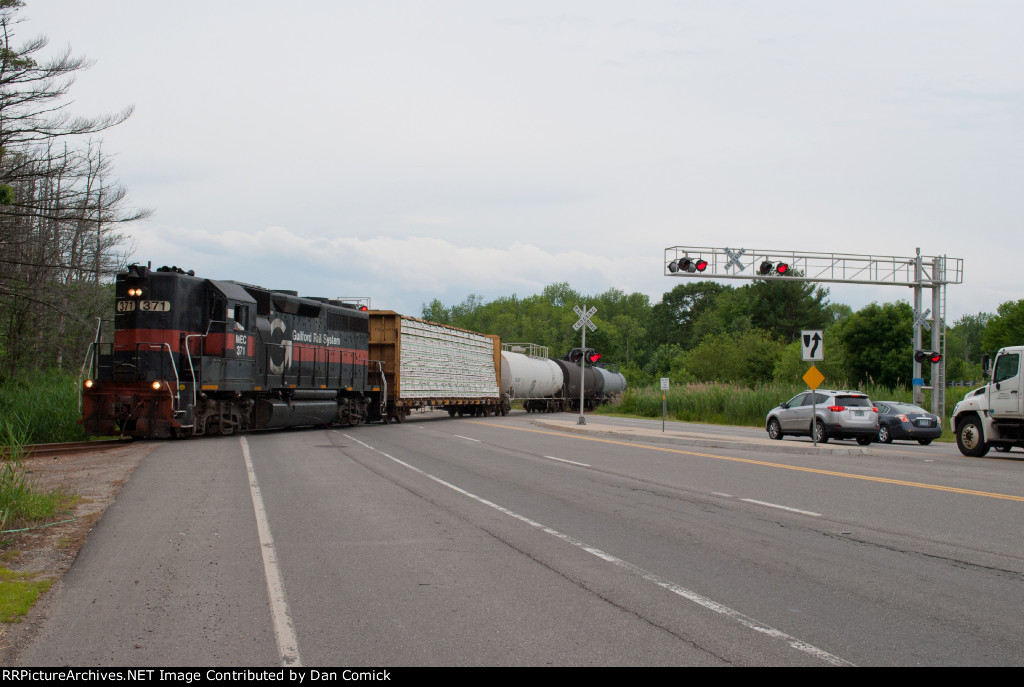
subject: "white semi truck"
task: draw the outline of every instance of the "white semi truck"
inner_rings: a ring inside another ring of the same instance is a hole
[[[966,456],[978,457],[983,456],[992,448],[1005,451],[1015,446],[1024,447],[1024,376],[1021,369],[1021,362],[1024,346],[1013,346],[999,349],[991,369],[991,381],[984,386],[969,393],[953,408],[952,425],[955,430],[959,450]],[[990,369],[987,355],[983,360],[983,368],[987,377]]]

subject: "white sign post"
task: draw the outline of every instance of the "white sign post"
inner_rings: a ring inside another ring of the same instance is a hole
[[[666,405],[666,393],[669,388],[669,378],[660,378],[661,388],[662,392],[663,410],[663,432],[665,431]]]
[[[801,331],[802,361],[823,361],[823,341],[822,330],[805,330]]]
[[[592,331],[596,331],[596,326],[590,319],[596,312],[596,307],[592,307],[586,312],[578,306],[574,306],[574,310],[580,317],[578,321],[573,325],[574,330],[582,330],[581,354],[580,359],[580,415],[578,421],[579,426],[587,424],[583,414],[584,410],[584,376],[586,356],[585,335],[588,328]]]

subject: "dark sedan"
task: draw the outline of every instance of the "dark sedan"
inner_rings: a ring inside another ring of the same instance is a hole
[[[889,443],[894,439],[916,440],[923,445],[929,444],[932,440],[940,437],[942,433],[941,418],[915,405],[897,402],[876,402],[879,426],[877,440],[882,443]]]

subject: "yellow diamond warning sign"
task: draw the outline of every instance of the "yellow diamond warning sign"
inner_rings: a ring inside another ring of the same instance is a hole
[[[816,390],[820,384],[824,381],[824,377],[820,371],[813,364],[803,377],[803,379],[812,390]]]

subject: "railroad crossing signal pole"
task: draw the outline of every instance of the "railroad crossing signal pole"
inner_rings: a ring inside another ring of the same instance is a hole
[[[946,286],[963,283],[963,259],[944,256],[922,256],[919,247],[914,257],[802,252],[778,249],[756,250],[708,247],[674,246],[664,249],[664,276],[687,278],[802,281],[807,282],[905,286],[913,288],[915,317],[913,346],[915,351],[922,348],[920,326],[927,326],[928,313],[921,316],[924,288],[932,289],[931,326],[931,349],[943,357],[932,366],[932,385],[924,388],[921,364],[913,360],[914,403],[923,403],[923,392],[930,388],[932,392],[932,411],[937,415],[944,415],[945,377],[945,334]]]
[[[592,307],[586,312],[578,306],[574,306],[574,311],[579,315],[579,319],[573,326],[574,330],[582,330],[582,334],[580,364],[580,404],[579,408],[580,414],[578,421],[579,426],[587,424],[584,417],[584,377],[586,358],[586,347],[585,342],[586,330],[596,331],[596,326],[590,319],[596,312],[596,307]]]

